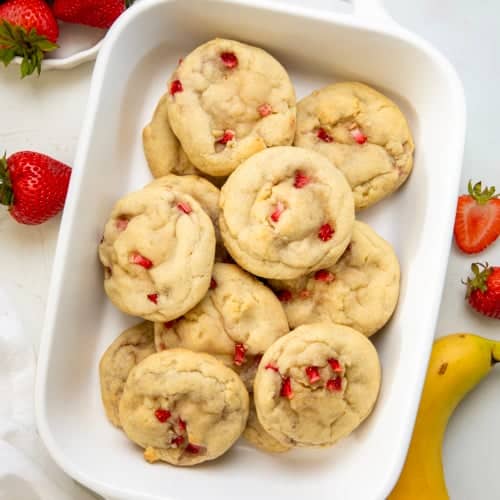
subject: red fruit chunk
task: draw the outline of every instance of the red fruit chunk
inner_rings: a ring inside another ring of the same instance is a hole
[[[317,132],[317,137],[321,140],[328,143],[333,142],[333,137],[328,134],[325,129],[321,128],[319,128]]]
[[[177,92],[181,92],[183,91],[183,87],[181,81],[179,80],[175,80],[171,82],[170,87],[170,94],[173,95],[177,93]]]
[[[176,322],[176,320],[171,320],[167,322],[164,322],[164,327],[167,329],[169,329],[173,327]]]
[[[123,231],[127,228],[129,221],[128,219],[124,218],[117,218],[115,222],[115,225],[119,232]]]
[[[280,217],[283,212],[285,208],[283,203],[279,200],[276,205],[275,210],[271,213],[270,217],[273,222],[278,222]]]
[[[129,256],[129,262],[143,267],[146,269],[150,269],[153,265],[152,261],[138,253],[139,252],[132,252]]]
[[[289,302],[291,299],[292,301],[292,293],[288,290],[281,290],[276,293],[278,299],[282,302]]]
[[[327,360],[332,370],[336,373],[341,373],[342,371],[342,367],[340,363],[337,359],[332,358]]]
[[[213,289],[217,288],[217,283],[215,279],[213,278],[211,278],[210,284],[209,288],[213,290]]]
[[[186,430],[186,424],[180,417],[178,420],[178,424],[179,428],[182,432]]]
[[[235,349],[233,361],[235,365],[240,366],[245,362],[245,354],[247,350],[247,347],[242,344],[235,344]]]
[[[148,300],[149,300],[155,304],[157,304],[158,300],[158,294],[156,293],[152,294],[148,294],[147,296]]]
[[[185,438],[182,436],[176,436],[171,442],[172,446],[177,448],[181,446],[184,442]]]
[[[362,132],[359,128],[355,128],[351,130],[351,134],[356,142],[359,144],[363,144],[366,142],[367,138]]]
[[[316,382],[320,380],[321,378],[319,371],[319,368],[315,366],[309,366],[305,368],[305,370],[306,374],[311,384]]]
[[[294,186],[294,187],[298,189],[302,188],[308,184],[310,183],[311,179],[301,171],[297,171],[295,175]]]
[[[341,377],[337,377],[334,379],[329,379],[326,384],[327,391],[328,390],[332,392],[338,392],[342,390],[342,379]]]
[[[286,378],[284,380],[283,378],[280,394],[281,397],[284,397],[288,399],[292,399],[294,395],[293,393],[290,376]]]
[[[220,57],[224,66],[230,69],[232,69],[238,65],[238,60],[235,54],[231,52],[225,52],[221,53]]]
[[[185,449],[185,451],[192,454],[196,454],[200,453],[202,447],[200,446],[189,443]]]
[[[159,421],[162,423],[166,422],[170,417],[171,416],[171,412],[170,411],[165,409],[160,408],[155,411],[155,415],[158,421]]]
[[[226,144],[233,139],[235,135],[234,131],[227,129],[229,130],[225,130],[223,135],[222,138],[217,141],[217,143],[222,144]]]
[[[265,369],[269,369],[274,371],[278,373],[279,373],[279,371],[278,367],[271,363],[268,363],[265,367]]]
[[[192,208],[189,203],[185,202],[180,202],[176,205],[178,209],[186,214],[190,214],[192,212]]]
[[[332,237],[334,233],[333,229],[329,223],[324,223],[320,228],[318,232],[318,238],[325,242],[329,241]]]
[[[260,115],[263,117],[267,116],[272,113],[272,108],[270,104],[266,103],[260,105],[257,109]]]
[[[303,290],[299,292],[299,297],[304,300],[310,297],[311,296],[311,292],[308,290]]]
[[[331,282],[335,280],[335,275],[329,271],[324,269],[315,272],[314,279],[318,281],[327,282]]]

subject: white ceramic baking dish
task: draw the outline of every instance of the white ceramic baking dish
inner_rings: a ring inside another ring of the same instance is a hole
[[[38,429],[53,458],[72,477],[107,497],[134,500],[230,500],[328,498],[347,500],[384,499],[397,479],[408,446],[433,337],[445,273],[464,144],[465,108],[462,87],[451,65],[427,43],[400,28],[383,13],[376,0],[357,0],[353,14],[326,13],[261,1],[183,0],[146,0],[135,5],[111,28],[98,57],[68,198],[61,226],[39,359],[36,396]],[[106,421],[100,400],[97,366],[101,354],[122,328],[136,321],[117,312],[105,297],[96,249],[106,219],[116,199],[151,179],[142,152],[141,131],[179,58],[197,45],[216,36],[230,37],[264,47],[286,65],[300,97],[333,80],[360,79],[393,96],[408,116],[416,143],[415,169],[408,182],[397,194],[360,215],[395,245],[402,266],[402,286],[399,307],[389,326],[374,338],[383,366],[382,392],[374,413],[359,430],[333,448],[320,450],[295,450],[279,457],[263,454],[242,441],[220,460],[190,469],[146,464],[139,449]]]

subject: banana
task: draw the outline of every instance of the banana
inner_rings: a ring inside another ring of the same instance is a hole
[[[445,500],[449,498],[446,486],[442,461],[442,447],[444,435],[449,418],[463,397],[477,385],[489,372],[492,366],[500,360],[500,343],[471,334],[455,334],[441,338],[434,343],[416,422],[405,465],[397,484],[389,496],[389,500]]]

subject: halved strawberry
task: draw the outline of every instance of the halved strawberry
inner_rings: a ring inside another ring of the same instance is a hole
[[[464,252],[470,254],[480,252],[496,240],[500,233],[500,200],[495,192],[495,186],[482,188],[482,183],[478,182],[473,185],[469,180],[468,187],[469,194],[460,196],[458,200],[454,230],[455,241],[458,247]]]

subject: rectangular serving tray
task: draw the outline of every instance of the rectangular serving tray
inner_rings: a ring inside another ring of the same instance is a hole
[[[322,12],[261,1],[223,0],[145,0],[134,5],[111,29],[98,57],[58,243],[39,358],[36,394],[36,413],[39,432],[52,456],[69,475],[106,497],[134,500],[231,500],[329,498],[348,500],[380,500],[387,496],[399,475],[409,442],[433,338],[445,274],[464,145],[465,104],[462,86],[450,64],[425,42],[400,28],[381,10],[377,0],[356,0],[353,14]],[[179,59],[199,44],[217,36],[236,39],[265,48],[286,66],[296,87],[298,99],[330,82],[354,79],[369,83],[395,99],[408,117],[416,145],[414,172],[404,187],[393,196],[359,215],[394,245],[402,266],[402,289],[398,308],[390,324],[373,338],[382,360],[383,378],[380,398],[372,416],[351,436],[330,449],[299,449],[277,456],[261,453],[242,440],[221,459],[192,468],[177,468],[163,464],[149,465],[143,460],[141,451],[106,421],[100,400],[98,366],[100,355],[121,330],[137,321],[118,312],[105,297],[97,248],[110,209],[119,197],[146,184],[151,179],[142,150],[141,132]]]

